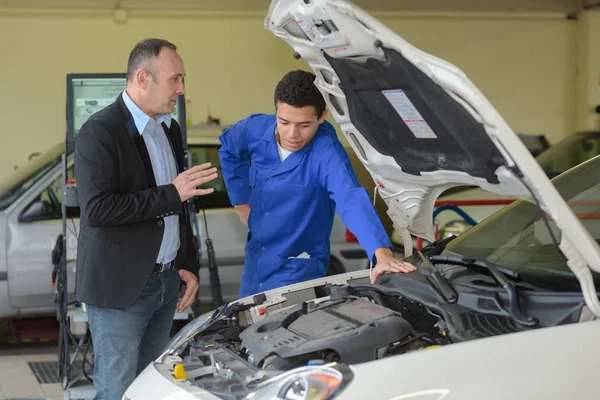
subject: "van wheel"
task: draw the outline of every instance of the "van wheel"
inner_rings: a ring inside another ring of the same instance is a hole
[[[335,258],[330,256],[330,260],[326,276],[331,276],[343,273],[345,272],[345,270],[341,262]]]

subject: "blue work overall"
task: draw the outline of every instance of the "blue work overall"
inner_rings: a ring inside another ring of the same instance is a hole
[[[282,162],[278,153],[275,133],[276,127],[275,115],[255,114],[241,121],[220,135],[222,146],[219,152],[222,171],[232,205],[250,204],[250,212],[248,223],[249,230],[245,252],[245,262],[240,291],[240,298],[275,288],[325,276],[330,259],[330,238],[336,207],[341,220],[351,232],[355,234],[371,260],[376,249],[391,246],[389,238],[369,198],[367,191],[359,185],[347,154],[338,139],[334,128],[327,120],[321,124],[315,137],[303,148],[291,154]],[[306,252],[308,257],[297,257]]]

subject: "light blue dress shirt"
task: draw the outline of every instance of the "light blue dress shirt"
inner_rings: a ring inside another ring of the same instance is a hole
[[[131,99],[124,90],[122,96],[126,106],[132,115],[137,129],[144,141],[148,150],[157,186],[158,185],[169,185],[177,175],[177,171],[176,162],[174,157],[173,150],[161,124],[163,121],[169,128],[171,124],[171,114],[160,114],[154,119],[145,114]],[[175,259],[177,253],[180,245],[179,222],[179,216],[173,215],[164,217],[164,224],[165,228],[163,237],[157,260],[157,263],[167,263]]]

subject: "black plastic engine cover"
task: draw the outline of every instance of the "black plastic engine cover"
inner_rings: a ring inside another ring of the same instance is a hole
[[[252,355],[251,362],[258,366],[265,357],[275,354],[283,358],[295,357],[320,351],[331,350],[337,352],[343,362],[349,364],[365,362],[375,359],[377,349],[399,340],[412,333],[416,334],[411,325],[402,318],[401,314],[387,308],[359,299],[349,299],[341,301],[327,302],[315,305],[300,304],[290,310],[270,316],[251,326],[241,333],[242,345]]]

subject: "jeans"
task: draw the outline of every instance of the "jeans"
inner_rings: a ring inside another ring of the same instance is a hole
[[[141,294],[134,304],[125,309],[104,308],[88,305],[88,318],[94,349],[94,386],[96,390],[95,400],[121,400],[123,394],[139,373],[161,354],[167,344],[179,295],[180,277],[176,270],[172,269],[160,273],[153,271]]]

